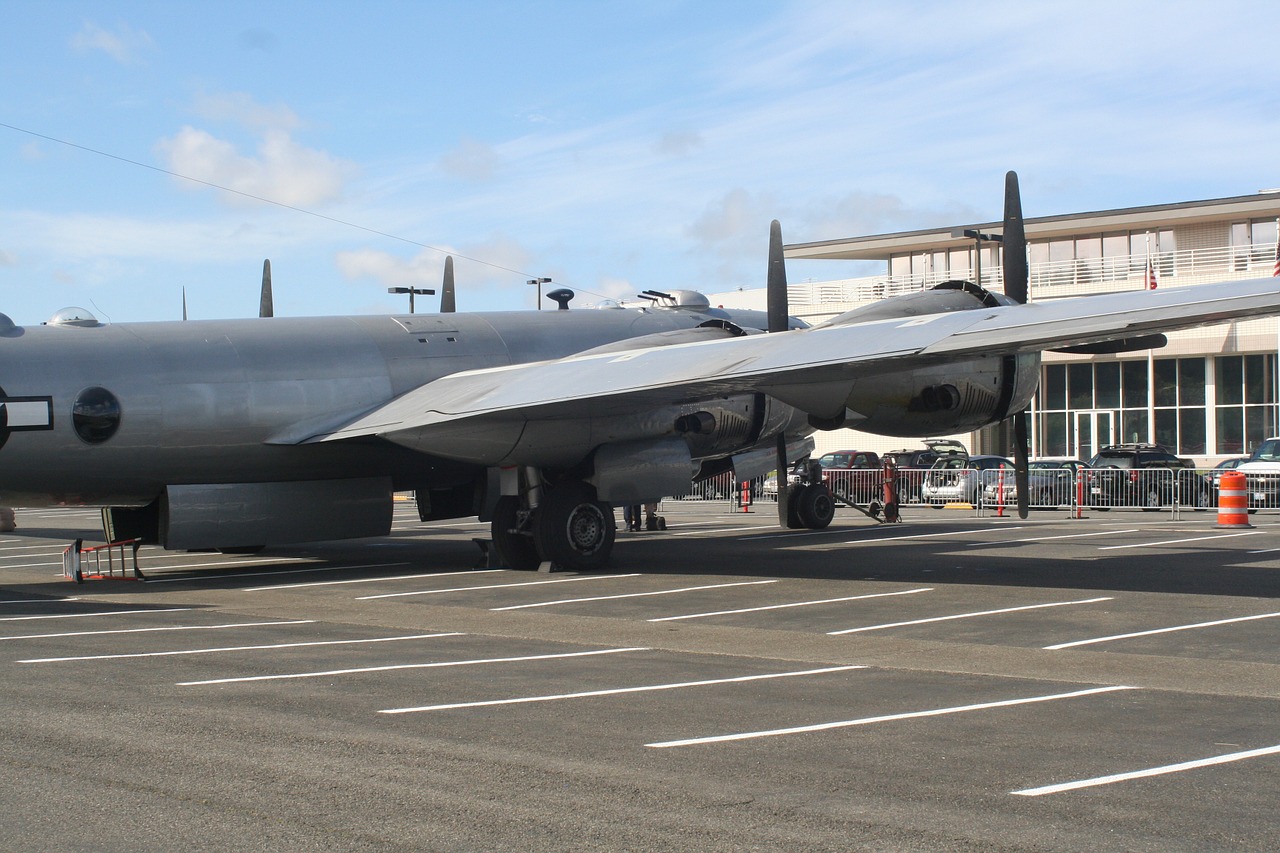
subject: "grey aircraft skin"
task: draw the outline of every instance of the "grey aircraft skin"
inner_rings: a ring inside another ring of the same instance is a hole
[[[1006,283],[1021,278],[1021,288],[1005,296],[959,281],[869,304],[810,328],[787,316],[780,230],[770,237],[770,312],[721,310],[693,291],[653,292],[651,307],[535,311],[102,324],[80,309],[61,311],[47,324],[22,327],[0,314],[0,505],[102,506],[108,541],[135,538],[173,549],[250,549],[268,545],[383,535],[390,531],[394,492],[413,489],[422,520],[477,516],[490,522],[495,546],[508,567],[530,569],[544,562],[584,571],[606,564],[615,538],[614,505],[647,502],[687,491],[691,481],[732,469],[744,481],[808,454],[813,430],[848,426],[893,437],[955,434],[1013,417],[1025,461],[1025,411],[1036,388],[1043,349],[1113,352],[1156,346],[1161,332],[1280,312],[1276,278],[1026,303],[1026,270],[1008,262],[1026,256],[1014,175],[1006,195]],[[805,481],[780,499],[780,521],[799,528],[829,524],[835,507],[821,482]]]

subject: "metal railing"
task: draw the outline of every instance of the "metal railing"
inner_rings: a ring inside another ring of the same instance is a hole
[[[1029,506],[1035,509],[1066,509],[1070,511],[1122,509],[1171,512],[1176,519],[1183,510],[1205,511],[1217,508],[1219,469],[1207,468],[1099,468],[1074,471],[1069,468],[1033,468],[1029,473]],[[895,471],[899,505],[905,508],[970,506],[979,514],[1008,514],[1017,503],[1015,477],[1011,470],[900,468]],[[881,468],[827,470],[823,478],[834,495],[843,501],[864,506],[882,501],[883,473]],[[673,499],[717,500],[739,509],[743,506],[743,483],[733,482],[729,473],[693,486],[690,493]],[[1249,510],[1280,509],[1280,473],[1249,474],[1247,485]],[[777,499],[776,478],[770,475],[746,483],[749,503],[774,504]]]
[[[1276,243],[1251,246],[1224,246],[1173,251],[1042,262],[1030,264],[1030,291],[1032,299],[1145,289],[1148,259],[1153,265],[1161,287],[1178,287],[1213,281],[1271,276],[1276,256]],[[833,316],[883,298],[920,291],[951,279],[973,279],[973,271],[968,269],[838,280],[793,285],[789,297],[793,310],[806,317],[816,319]],[[1000,265],[983,266],[982,285],[999,291],[1004,286]]]

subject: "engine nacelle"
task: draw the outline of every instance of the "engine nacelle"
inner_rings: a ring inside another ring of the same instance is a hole
[[[812,386],[806,397],[794,396],[786,400],[808,412],[810,425],[820,429],[847,427],[885,435],[908,437],[969,431],[999,421],[1027,407],[1038,383],[1040,358],[1038,353],[973,358],[895,371],[886,370],[848,382]],[[928,290],[871,303],[828,321],[832,325],[847,325],[869,321],[921,316],[1013,304],[1009,297],[980,288],[969,282],[951,281]]]

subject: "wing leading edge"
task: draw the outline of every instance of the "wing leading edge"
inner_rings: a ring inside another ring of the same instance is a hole
[[[335,429],[309,435],[291,434],[286,443],[336,441],[359,437],[414,433],[415,443],[428,441],[434,428],[451,434],[471,420],[556,420],[644,411],[657,406],[676,405],[726,394],[761,391],[782,400],[806,398],[804,389],[825,383],[851,380],[886,369],[943,364],[969,356],[1013,354],[1112,340],[1280,313],[1280,281],[1271,278],[1188,287],[1079,297],[840,325],[827,325],[781,333],[589,355],[458,373],[427,383]]]

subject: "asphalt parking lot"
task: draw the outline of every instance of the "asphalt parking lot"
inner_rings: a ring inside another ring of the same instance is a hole
[[[101,541],[93,511],[18,510],[18,531],[0,536],[0,668],[5,682],[0,832],[12,850],[843,850],[1273,850],[1280,830],[1275,808],[1280,756],[1280,514],[1257,513],[1248,529],[1216,529],[1214,513],[1156,514],[1119,510],[1076,520],[1051,510],[1023,520],[917,508],[899,525],[878,525],[844,508],[827,531],[781,531],[765,505],[744,515],[723,502],[666,501],[667,532],[620,534],[612,567],[596,575],[525,573],[477,567],[485,524],[420,524],[406,502],[389,537],[233,555],[140,551],[144,580],[64,581],[60,550],[77,537]]]

